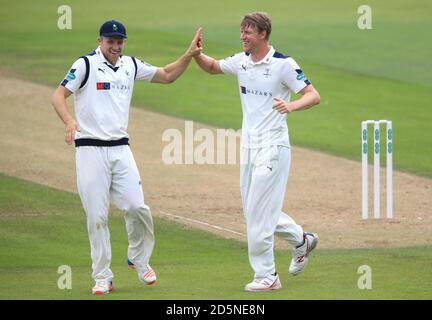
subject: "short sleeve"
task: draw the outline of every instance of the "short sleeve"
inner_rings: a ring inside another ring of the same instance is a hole
[[[151,81],[156,73],[158,69],[158,68],[154,66],[139,59],[135,58],[136,66],[137,67],[136,74],[136,80],[149,81]]]
[[[244,53],[239,53],[218,61],[221,69],[224,74],[231,75],[235,75],[238,73],[240,61]]]
[[[295,60],[291,58],[287,58],[284,64],[284,68],[282,74],[282,83],[292,91],[296,93],[300,91],[305,87],[311,83],[303,72],[299,65],[297,64]]]
[[[73,93],[75,93],[80,87],[85,77],[86,71],[86,65],[84,59],[80,58],[74,62],[72,66],[61,83],[60,85],[64,86],[65,87]]]

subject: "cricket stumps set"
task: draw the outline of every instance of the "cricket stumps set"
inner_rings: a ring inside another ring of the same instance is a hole
[[[374,183],[373,191],[374,207],[373,205],[374,218],[380,218],[380,188],[381,184],[380,179],[380,152],[381,148],[380,139],[380,125],[382,124],[386,125],[386,198],[387,212],[386,217],[390,219],[393,218],[393,183],[392,179],[393,169],[393,138],[392,121],[386,120],[366,120],[361,123],[362,158],[362,219],[368,219],[368,125],[373,123],[374,145],[373,143],[374,159],[373,181]]]

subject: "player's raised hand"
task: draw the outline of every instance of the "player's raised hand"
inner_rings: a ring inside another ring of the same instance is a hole
[[[197,30],[197,31],[199,38],[198,36],[197,47],[202,49],[201,50],[202,52],[203,46],[202,48],[203,38],[203,31],[201,27]]]
[[[65,128],[66,133],[65,138],[65,142],[69,145],[71,145],[75,138],[75,132],[78,131],[79,133],[80,129],[80,128],[78,124],[75,120],[72,119],[66,123],[66,130]]]
[[[188,50],[188,54],[190,54],[190,56],[198,56],[202,51],[202,27],[198,28],[194,37]]]

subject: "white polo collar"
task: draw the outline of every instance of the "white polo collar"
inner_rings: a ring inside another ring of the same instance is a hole
[[[269,64],[275,52],[275,50],[272,45],[271,47],[270,45],[270,49],[269,51],[264,58],[259,61],[255,62],[252,61],[252,56],[253,55],[249,54],[248,59],[250,64],[254,65],[263,64]]]
[[[100,46],[99,45],[95,51],[97,55],[98,55],[102,62],[106,63],[109,66],[114,67],[112,68],[118,67],[123,63],[122,60],[122,56],[119,57],[116,63],[116,65],[112,65],[105,57],[102,52],[100,48]]]

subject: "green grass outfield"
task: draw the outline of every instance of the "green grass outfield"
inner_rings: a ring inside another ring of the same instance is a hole
[[[394,135],[394,164],[395,168],[432,178],[432,141],[430,131],[432,120],[432,62],[431,21],[432,3],[428,0],[371,0],[366,3],[372,8],[372,30],[361,30],[357,28],[358,8],[363,3],[356,0],[311,1],[307,3],[281,0],[265,1],[252,0],[248,1],[128,1],[119,6],[117,1],[69,1],[72,11],[72,30],[58,30],[57,25],[57,9],[64,1],[12,1],[0,0],[1,8],[0,14],[2,41],[0,52],[3,72],[25,79],[54,86],[60,82],[76,58],[95,49],[99,25],[107,19],[116,18],[126,23],[129,37],[125,53],[137,56],[155,65],[162,66],[176,59],[187,47],[197,27],[204,27],[204,44],[206,53],[217,58],[223,58],[240,50],[238,25],[243,14],[257,10],[270,12],[273,19],[272,43],[278,50],[295,58],[320,92],[322,99],[321,105],[313,110],[288,115],[292,143],[353,159],[360,160],[360,121],[368,119],[393,119]],[[133,103],[155,111],[218,126],[237,129],[241,124],[241,112],[236,79],[223,76],[212,77],[202,73],[193,62],[191,67],[179,81],[170,86],[137,84]]]
[[[291,255],[286,251],[276,251],[276,261],[283,286],[282,290],[269,293],[256,294],[243,292],[244,285],[251,280],[252,274],[248,261],[246,243],[220,238],[208,233],[184,227],[162,219],[155,219],[156,246],[151,262],[160,277],[156,285],[146,286],[139,282],[135,272],[126,267],[127,240],[123,217],[119,211],[111,212],[109,224],[110,228],[113,258],[112,269],[115,274],[115,292],[105,296],[94,296],[89,292],[93,284],[85,217],[78,195],[52,189],[0,174],[0,299],[136,299],[185,300],[270,299],[432,299],[431,247],[423,247],[359,250],[322,250],[318,248],[311,256],[310,264],[304,274],[297,277],[289,276],[287,270]],[[60,265],[69,265],[72,269],[72,290],[59,290],[56,283],[61,275],[56,271]],[[356,286],[360,276],[357,271],[360,265],[369,265],[372,269],[372,290],[361,290]]]

